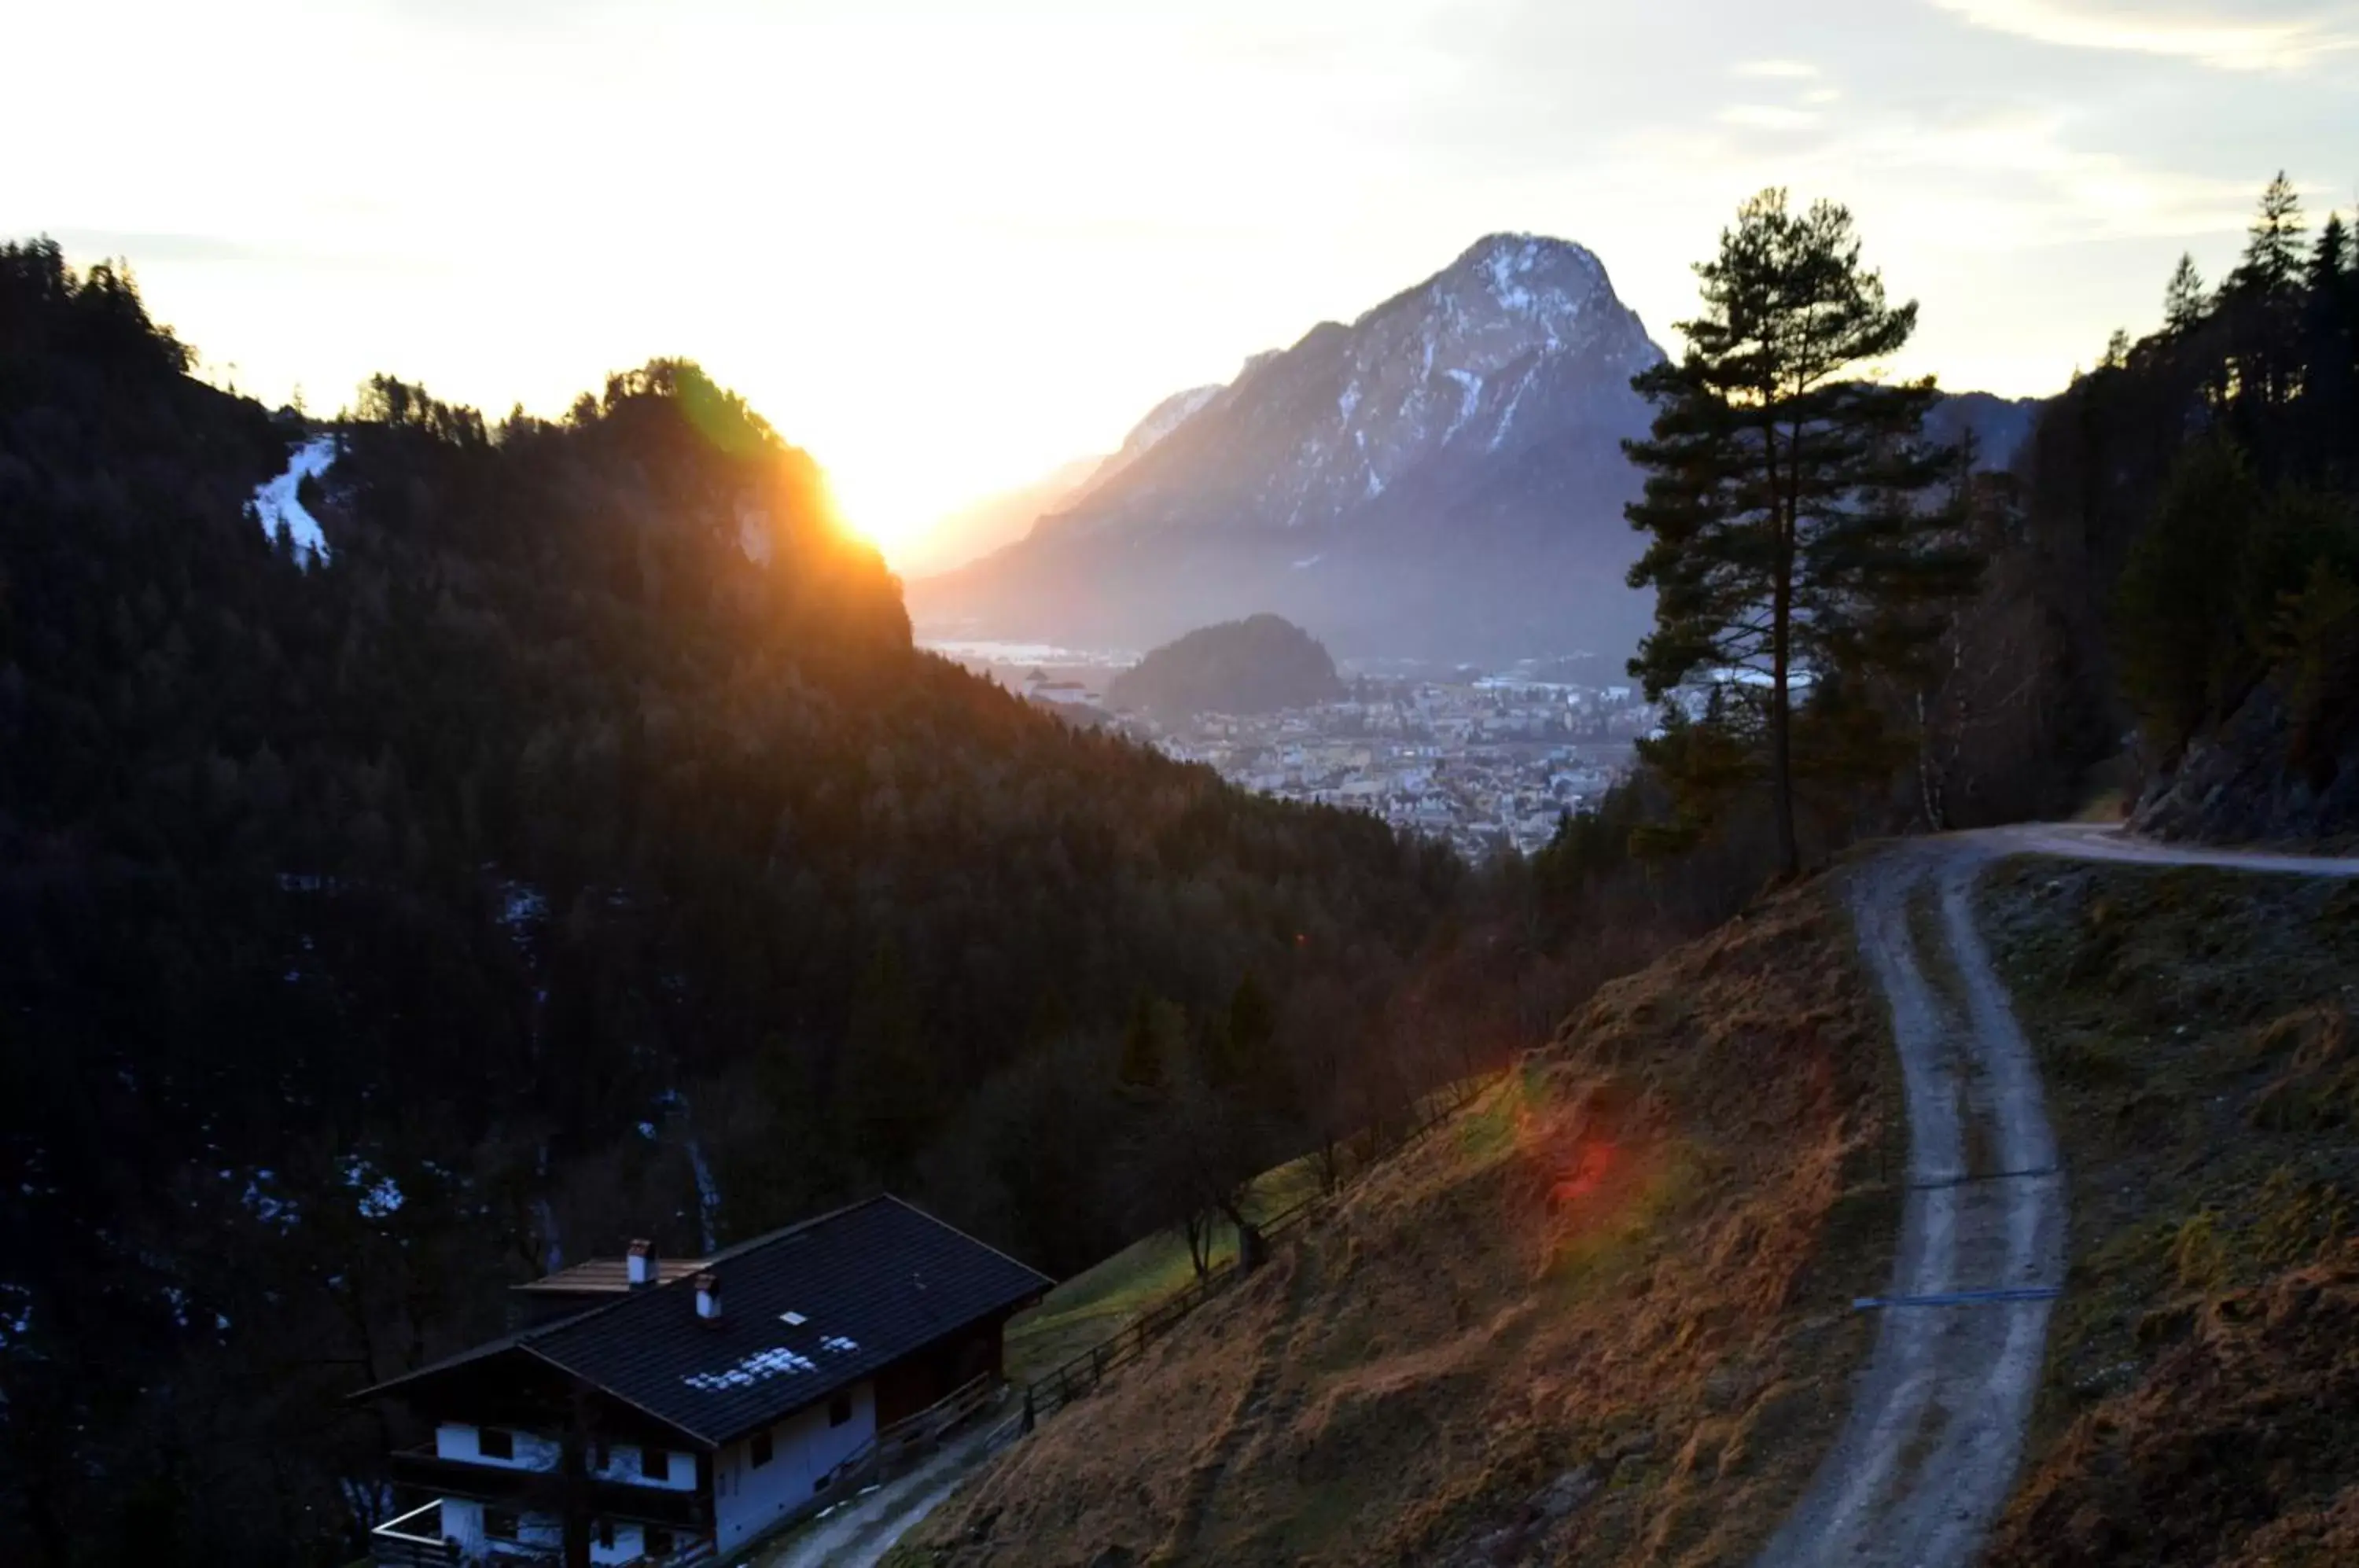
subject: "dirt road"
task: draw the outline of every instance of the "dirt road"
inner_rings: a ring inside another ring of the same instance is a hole
[[[1991,860],[2018,854],[2335,877],[2359,877],[2359,861],[2158,844],[2079,824],[2023,826],[1906,843],[1853,871],[1849,895],[1863,952],[1890,1005],[1911,1127],[1908,1185],[1894,1274],[1874,1352],[1856,1381],[1845,1428],[1799,1504],[1756,1561],[1756,1568],[1966,1568],[2010,1489],[2040,1376],[2052,1299],[2064,1281],[2067,1193],[2033,1056],[1973,920],[1971,888]],[[1932,952],[1922,951],[1909,915],[1912,897],[1929,887],[1939,904]]]
[[[994,1423],[986,1423],[949,1443],[918,1468],[818,1519],[785,1540],[752,1555],[752,1568],[871,1568],[905,1535],[942,1502],[990,1454]]]

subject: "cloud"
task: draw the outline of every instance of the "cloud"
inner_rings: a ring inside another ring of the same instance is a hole
[[[1816,78],[1820,73],[1819,68],[1807,62],[1783,59],[1768,59],[1740,63],[1731,68],[1731,73],[1741,78],[1776,80],[1807,80]]]
[[[1747,103],[1726,106],[1718,112],[1717,119],[1724,125],[1751,129],[1786,131],[1808,129],[1817,125],[1820,116],[1813,112],[1783,106]]]
[[[2065,118],[2056,114],[1989,114],[1950,124],[1893,124],[1870,140],[1861,153],[1909,181],[1935,175],[1964,194],[1977,191],[1992,201],[1992,212],[2007,210],[2010,220],[1995,223],[1982,239],[2023,245],[2205,233],[2239,226],[2251,193],[2245,183],[2210,178],[2072,145]]]
[[[143,262],[238,262],[256,259],[263,254],[258,247],[240,240],[212,234],[102,228],[62,227],[52,235],[71,259],[84,262],[102,258],[128,257]]]
[[[1932,0],[1933,5],[1978,27],[2060,47],[2127,52],[2191,60],[2216,69],[2245,71],[2298,70],[2320,59],[2359,48],[2359,5],[2343,3],[2299,7],[2275,0],[2212,0],[2200,5],[2183,3],[2125,5],[2119,0]]]

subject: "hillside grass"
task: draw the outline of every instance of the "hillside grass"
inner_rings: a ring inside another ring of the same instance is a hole
[[[1256,1274],[998,1461],[904,1544],[896,1563],[1217,1563],[1723,1564],[1750,1555],[1799,1493],[1840,1425],[1874,1325],[1847,1303],[1887,1279],[1898,1206],[1899,1091],[1881,1005],[1857,968],[1851,922],[1829,883],[1793,890],[1642,974],[1616,983],[1447,1126],[1374,1168]],[[1104,1273],[1102,1301],[1155,1271],[1141,1264]]]
[[[2055,1319],[2024,1480],[1986,1558],[1994,1568],[2198,1563],[2285,1568],[2359,1562],[2359,1246],[2353,1241],[2359,1181],[2359,887],[2287,877],[2032,861],[2001,866],[1983,887],[1981,916],[2038,1059],[2071,1184],[2071,1269]]]
[[[1092,1268],[1060,1283],[1038,1305],[1010,1321],[1004,1339],[1007,1377],[1018,1383],[1032,1381],[1115,1334],[1132,1319],[1188,1287],[1197,1277],[1184,1237],[1175,1230],[1153,1233]],[[1320,1190],[1316,1163],[1307,1156],[1268,1171],[1254,1181],[1243,1208],[1256,1222],[1281,1213]],[[1215,1267],[1235,1259],[1238,1241],[1234,1226],[1223,1219],[1213,1230],[1207,1263]]]

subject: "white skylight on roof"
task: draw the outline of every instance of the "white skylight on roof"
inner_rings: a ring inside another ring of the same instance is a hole
[[[790,1310],[780,1314],[781,1321],[790,1326],[801,1326],[809,1321],[803,1313]]]

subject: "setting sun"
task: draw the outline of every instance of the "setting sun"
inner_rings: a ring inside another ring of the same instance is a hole
[[[942,506],[939,497],[929,495],[921,480],[885,463],[865,467],[837,457],[824,463],[830,489],[840,519],[849,530],[877,547],[890,565],[901,566],[908,544]]]

